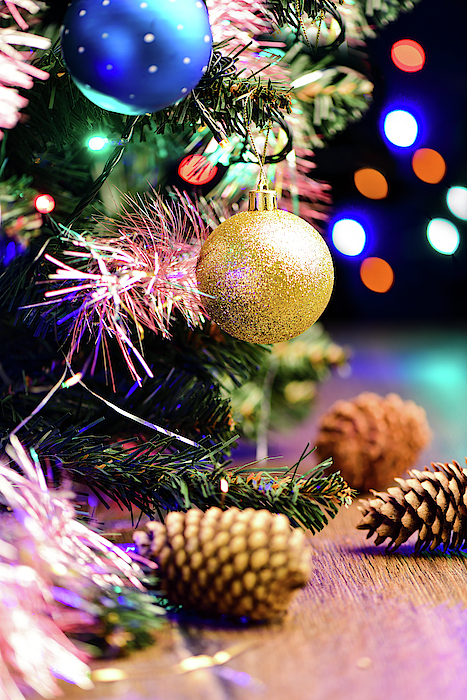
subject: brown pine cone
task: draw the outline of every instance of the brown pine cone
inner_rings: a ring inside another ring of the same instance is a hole
[[[409,470],[409,479],[395,479],[399,486],[390,488],[384,493],[373,492],[374,498],[362,501],[359,507],[364,517],[356,528],[368,531],[367,539],[376,533],[375,544],[379,545],[389,537],[388,551],[394,551],[414,533],[418,531],[418,540],[415,547],[417,552],[428,548],[432,551],[442,543],[444,548],[459,549],[467,542],[467,469],[462,469],[458,463],[454,461],[448,464],[432,463],[433,471]]]
[[[319,457],[323,460],[332,455],[334,469],[338,470],[351,487],[365,493],[372,488],[382,489],[392,482],[394,476],[402,474],[415,463],[421,450],[428,445],[431,435],[424,409],[418,406],[412,401],[403,401],[401,397],[393,393],[383,397],[367,391],[349,401],[339,400],[321,417],[316,445]]]
[[[154,559],[159,565],[163,588],[170,602],[208,614],[246,616],[252,620],[263,620],[276,618],[285,612],[295,591],[306,584],[310,576],[310,556],[304,531],[292,528],[286,516],[249,508],[243,510],[233,507],[223,511],[215,506],[205,512],[192,508],[186,513],[172,512],[167,515],[165,525],[157,522],[146,523],[149,532],[137,531],[134,536],[140,554]]]

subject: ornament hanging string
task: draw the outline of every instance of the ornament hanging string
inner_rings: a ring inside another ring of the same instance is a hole
[[[327,11],[337,23],[340,30],[333,42],[326,47],[328,51],[339,46],[345,41],[345,29],[342,17],[332,2],[327,2],[326,0],[322,0],[322,7],[312,18],[317,27],[317,34],[314,48],[310,43],[303,18],[303,7],[300,0],[295,0],[295,8],[298,24],[298,33],[301,31],[303,38],[308,48],[314,55],[318,51],[318,47],[322,24]],[[339,4],[342,4],[342,0],[339,0]]]
[[[259,181],[259,187],[267,185],[267,179],[264,168],[269,137],[272,126],[272,120],[269,119],[262,156],[261,157],[255,143],[251,128],[251,121],[248,115],[248,106],[251,95],[251,92],[245,101],[243,112],[244,122],[252,147],[260,168]]]

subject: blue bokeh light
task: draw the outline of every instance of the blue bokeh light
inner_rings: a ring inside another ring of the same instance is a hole
[[[359,222],[354,219],[347,218],[343,218],[336,221],[333,226],[331,235],[333,244],[338,251],[347,256],[357,256],[362,252],[365,246],[367,237],[365,229]]]
[[[419,125],[416,118],[408,111],[400,109],[396,109],[387,113],[384,119],[383,126],[384,133],[389,142],[396,146],[403,148],[407,148],[413,145],[417,138],[419,131]]]

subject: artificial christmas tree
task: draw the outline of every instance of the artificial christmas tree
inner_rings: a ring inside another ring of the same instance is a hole
[[[270,348],[234,339],[209,319],[195,275],[199,252],[210,231],[246,209],[245,189],[255,189],[259,174],[275,186],[279,206],[323,231],[330,204],[329,185],[312,179],[313,152],[351,120],[359,118],[371,101],[372,84],[351,50],[378,27],[413,5],[409,2],[370,3],[303,0],[272,0],[265,2],[184,0],[184,6],[211,23],[184,56],[181,52],[185,18],[175,18],[169,2],[154,0],[139,4],[136,11],[171,12],[170,31],[162,36],[133,13],[120,14],[128,4],[106,0],[99,4],[78,0],[67,13],[66,1],[56,0],[49,8],[33,0],[0,1],[0,128],[4,133],[0,149],[0,444],[8,448],[10,477],[18,493],[31,487],[15,476],[13,445],[17,435],[25,447],[20,461],[34,476],[34,498],[43,517],[39,493],[50,506],[49,490],[72,487],[88,500],[76,513],[81,521],[91,521],[91,504],[115,502],[134,517],[165,518],[167,511],[220,508],[222,523],[230,508],[268,510],[262,517],[272,523],[281,512],[293,526],[319,531],[353,495],[339,473],[325,474],[330,461],[300,476],[300,460],[290,469],[233,468],[228,463],[237,435],[229,394],[270,373]],[[135,597],[126,608],[110,561],[107,584],[112,613],[100,616],[103,645],[130,647],[127,628],[118,621],[131,609],[138,620],[154,614]],[[297,376],[289,374],[282,395],[293,398],[303,383],[322,379],[322,356],[309,350]],[[98,20],[90,44],[80,40],[95,11]],[[321,282],[325,306],[332,284],[329,264]],[[99,536],[81,535],[109,551],[112,562],[120,558]],[[178,65],[166,65],[175,43]],[[134,91],[122,96],[120,89],[131,84],[134,69]],[[44,585],[62,589],[51,575]],[[121,83],[114,78],[119,68],[127,72]],[[209,60],[204,58],[212,36],[214,44]],[[294,586],[306,582],[304,567]],[[6,497],[3,483],[3,507],[16,501]],[[113,21],[99,26],[106,12]],[[12,48],[23,45],[32,49],[24,53]],[[166,83],[172,68],[178,79]],[[0,556],[5,563],[9,549],[2,548]],[[285,609],[277,600],[270,608]],[[21,501],[20,520],[27,509]],[[121,32],[122,44],[111,32]]]

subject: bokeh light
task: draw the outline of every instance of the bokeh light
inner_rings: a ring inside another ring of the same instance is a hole
[[[427,237],[430,244],[436,251],[446,255],[451,255],[457,250],[460,240],[459,232],[456,226],[448,220],[440,218],[437,218],[430,221],[427,228]]]
[[[47,194],[42,194],[37,196],[34,200],[34,205],[36,209],[39,213],[46,214],[52,212],[55,207],[55,200],[51,195]]]
[[[457,217],[463,220],[467,220],[467,188],[460,186],[454,186],[449,188],[446,199],[447,199],[447,204],[451,212]]]
[[[125,680],[128,676],[124,670],[110,667],[106,668],[95,669],[92,673],[92,680],[100,682],[113,682],[121,680]]]
[[[372,168],[361,168],[354,173],[354,179],[355,185],[359,192],[368,198],[377,200],[387,197],[389,188],[386,179],[382,173]]]
[[[108,139],[104,137],[100,136],[95,136],[91,138],[90,138],[88,142],[88,146],[91,150],[96,151],[102,150],[107,144],[108,143]]]
[[[344,218],[336,221],[333,227],[331,236],[334,245],[338,251],[347,256],[355,256],[361,254],[366,242],[366,232],[362,225],[353,219]]]
[[[404,110],[393,110],[386,115],[383,127],[386,138],[393,144],[400,147],[406,148],[412,145],[415,141],[417,137],[419,128],[417,121],[412,114]]]
[[[446,173],[446,164],[443,157],[435,150],[428,148],[419,148],[414,154],[412,160],[412,166],[415,173],[420,180],[432,184],[439,183],[444,177]]]
[[[218,172],[218,168],[210,162],[206,156],[198,154],[199,155],[190,155],[184,158],[180,163],[178,169],[178,174],[184,181],[194,185],[200,186],[206,184],[212,180]]]
[[[425,60],[425,53],[420,44],[413,40],[409,39],[403,39],[394,43],[391,50],[391,57],[396,67],[405,72],[417,72],[424,66]]]
[[[366,287],[372,291],[380,293],[385,293],[393,286],[394,280],[394,273],[392,267],[384,260],[378,257],[369,257],[362,261],[360,268],[360,276],[363,283]]]

